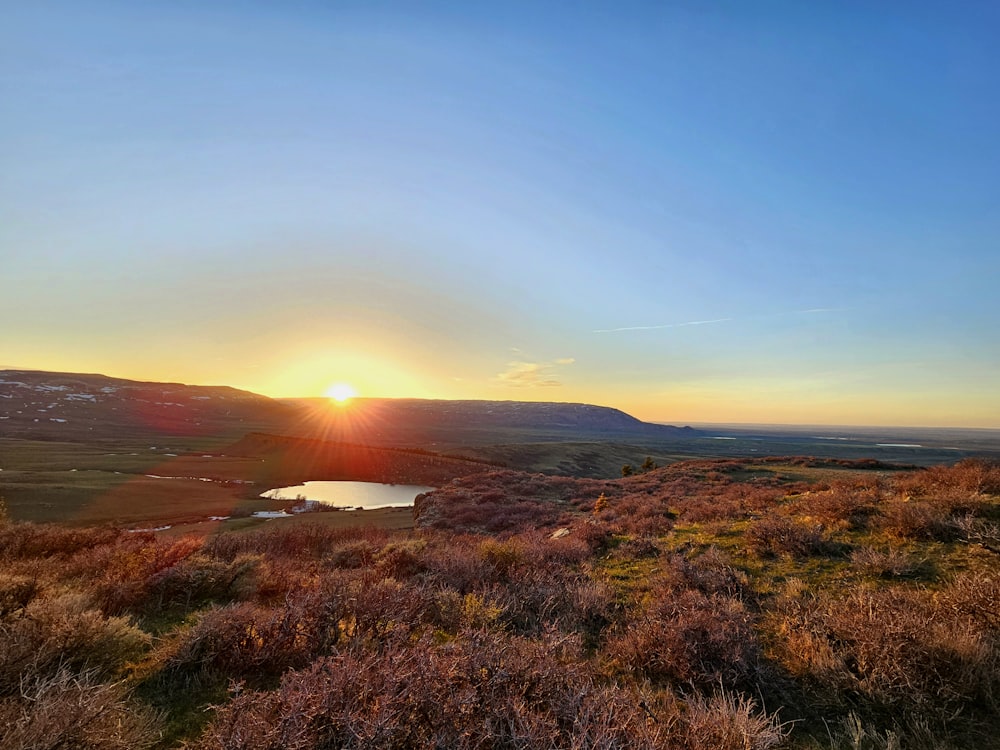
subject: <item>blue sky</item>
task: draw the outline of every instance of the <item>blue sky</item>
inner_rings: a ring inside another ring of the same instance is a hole
[[[0,365],[233,385],[273,395],[315,395],[341,380],[367,395],[581,401],[611,405],[656,420],[1000,426],[999,208],[1000,10],[991,3],[597,3],[39,2],[5,10],[0,48]]]

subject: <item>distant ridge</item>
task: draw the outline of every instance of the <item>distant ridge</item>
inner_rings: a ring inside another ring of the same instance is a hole
[[[138,381],[93,374],[11,369],[0,370],[0,437],[76,441],[145,436],[222,436],[236,438],[255,432],[383,446],[423,447],[434,444],[496,444],[508,442],[697,437],[702,433],[691,428],[649,423],[610,407],[576,403],[503,401],[358,398],[340,408],[321,398],[278,400],[227,386],[200,386],[169,382]]]
[[[693,428],[647,423],[615,408],[578,403],[470,400],[396,399],[357,398],[346,410],[331,409],[325,436],[337,435],[345,439],[350,438],[352,431],[363,430],[372,441],[381,442],[391,435],[415,443],[424,441],[503,442],[507,437],[520,441],[527,439],[543,441],[572,439],[677,438],[697,437],[701,433]],[[326,399],[292,399],[283,402],[309,411],[324,403]]]

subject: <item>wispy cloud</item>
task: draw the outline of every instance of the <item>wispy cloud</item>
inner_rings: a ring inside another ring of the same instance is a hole
[[[595,329],[592,333],[610,333],[630,331],[642,331],[668,329],[715,324],[739,320],[757,320],[803,314],[833,313],[844,311],[848,308],[829,308],[821,307],[808,309],[783,312],[766,315],[746,316],[739,318],[728,317],[715,319],[690,321],[673,323],[629,326],[603,329]]]
[[[626,331],[649,330],[653,330],[705,325],[725,322],[733,320],[732,318],[719,318],[721,319],[703,320],[651,325],[630,326],[604,329],[597,329],[592,332],[596,333],[608,333]]]
[[[511,387],[555,387],[563,385],[555,376],[555,370],[560,367],[568,366],[575,362],[575,358],[562,358],[549,362],[536,362],[516,361],[508,362],[506,370],[496,375],[495,380]]]

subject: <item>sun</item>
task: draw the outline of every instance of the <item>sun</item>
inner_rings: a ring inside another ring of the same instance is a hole
[[[358,395],[356,391],[350,384],[339,382],[331,385],[325,392],[325,396],[334,401],[342,404]]]

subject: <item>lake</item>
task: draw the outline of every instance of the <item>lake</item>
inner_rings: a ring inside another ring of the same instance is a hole
[[[359,508],[370,509],[411,506],[418,494],[431,491],[434,487],[415,485],[397,485],[355,481],[308,481],[299,485],[272,489],[260,494],[264,498],[296,501],[303,500],[314,503],[346,508]]]

